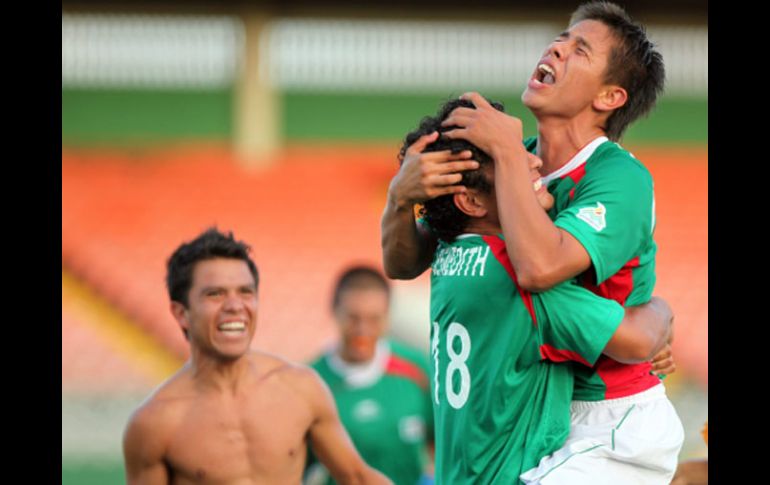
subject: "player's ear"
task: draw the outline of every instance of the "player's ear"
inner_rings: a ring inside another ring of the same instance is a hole
[[[170,305],[170,309],[172,314],[179,324],[182,329],[189,332],[189,321],[188,310],[185,305],[179,302],[172,301]]]
[[[454,203],[459,210],[468,215],[475,218],[480,218],[486,216],[488,210],[475,190],[467,190],[460,193],[456,193],[454,196]]]
[[[628,97],[627,91],[622,87],[615,85],[605,85],[595,99],[593,103],[594,109],[604,112],[616,110],[626,104]]]

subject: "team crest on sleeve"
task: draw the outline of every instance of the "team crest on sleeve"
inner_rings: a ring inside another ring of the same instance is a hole
[[[601,202],[597,202],[597,207],[585,207],[579,210],[576,216],[598,231],[602,231],[606,226],[606,208]]]

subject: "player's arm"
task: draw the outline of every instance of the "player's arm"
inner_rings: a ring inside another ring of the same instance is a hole
[[[650,360],[667,345],[670,338],[673,319],[673,314],[668,304],[662,299],[658,297],[652,297],[651,301],[642,305],[626,307],[623,319],[604,349],[603,353],[619,362],[631,364]]]
[[[581,242],[568,231],[555,225],[541,208],[532,187],[526,151],[522,144],[522,124],[518,119],[497,111],[479,93],[468,93],[462,97],[471,100],[477,109],[456,108],[443,124],[461,127],[445,133],[448,137],[466,139],[486,152],[495,160],[495,179],[497,204],[507,250],[521,287],[530,291],[543,291],[586,271],[592,264],[591,255]]]
[[[314,415],[314,419],[308,431],[308,437],[314,453],[318,459],[327,469],[336,482],[343,484],[393,484],[390,480],[382,474],[365,463],[355,448],[340,420],[333,397],[328,387],[313,369],[307,368],[302,368],[300,379],[303,393],[311,404]]]
[[[127,485],[166,485],[170,483],[168,470],[165,461],[165,445],[163,429],[163,425],[153,414],[153,410],[145,406],[137,410],[130,419],[123,436],[123,450]]]
[[[500,221],[506,243],[507,250],[521,286],[530,291],[544,291],[589,269],[592,261],[584,246],[570,233],[556,226],[539,204],[532,185],[526,153],[522,145],[508,150],[502,150],[493,156],[495,161],[495,181],[500,190],[496,190],[496,196]]]
[[[533,295],[536,314],[541,356],[555,362],[570,360],[592,367],[602,353],[624,363],[638,363],[648,360],[666,344],[670,334],[673,317],[670,308],[664,300],[656,297],[644,305],[624,308],[617,302],[601,297],[578,285],[576,281],[572,280],[560,284],[550,290]]]
[[[448,151],[421,153],[426,146],[437,139],[438,131],[420,138],[407,149],[400,170],[391,181],[388,191],[386,204],[381,220],[383,260],[385,273],[392,279],[412,279],[423,273],[430,265],[436,245],[436,239],[415,220],[414,213],[414,205],[442,195],[460,192],[465,188],[456,184],[463,178],[459,171],[477,168],[479,163],[467,159],[472,155],[468,150],[454,155]]]

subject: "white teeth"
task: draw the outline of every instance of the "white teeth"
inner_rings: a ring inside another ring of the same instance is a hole
[[[550,74],[550,75],[555,77],[555,71],[549,65],[545,64],[538,64],[538,69],[542,72],[546,74]]]
[[[538,179],[533,185],[535,191],[539,190],[542,186],[542,179]]]
[[[224,331],[240,331],[245,330],[246,326],[244,322],[228,322],[219,325],[218,328]]]

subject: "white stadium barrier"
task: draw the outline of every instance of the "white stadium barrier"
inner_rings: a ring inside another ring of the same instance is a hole
[[[523,88],[541,52],[564,26],[548,23],[510,23],[318,19],[276,19],[262,32],[260,76],[279,89],[323,91],[390,92],[429,92],[467,89],[505,91]],[[62,87],[96,88],[101,87],[214,88],[231,86],[237,76],[244,47],[244,30],[241,20],[232,16],[158,15],[97,15],[64,13],[62,17]],[[648,25],[651,39],[658,45],[666,63],[668,95],[706,96],[708,91],[708,27]]]

